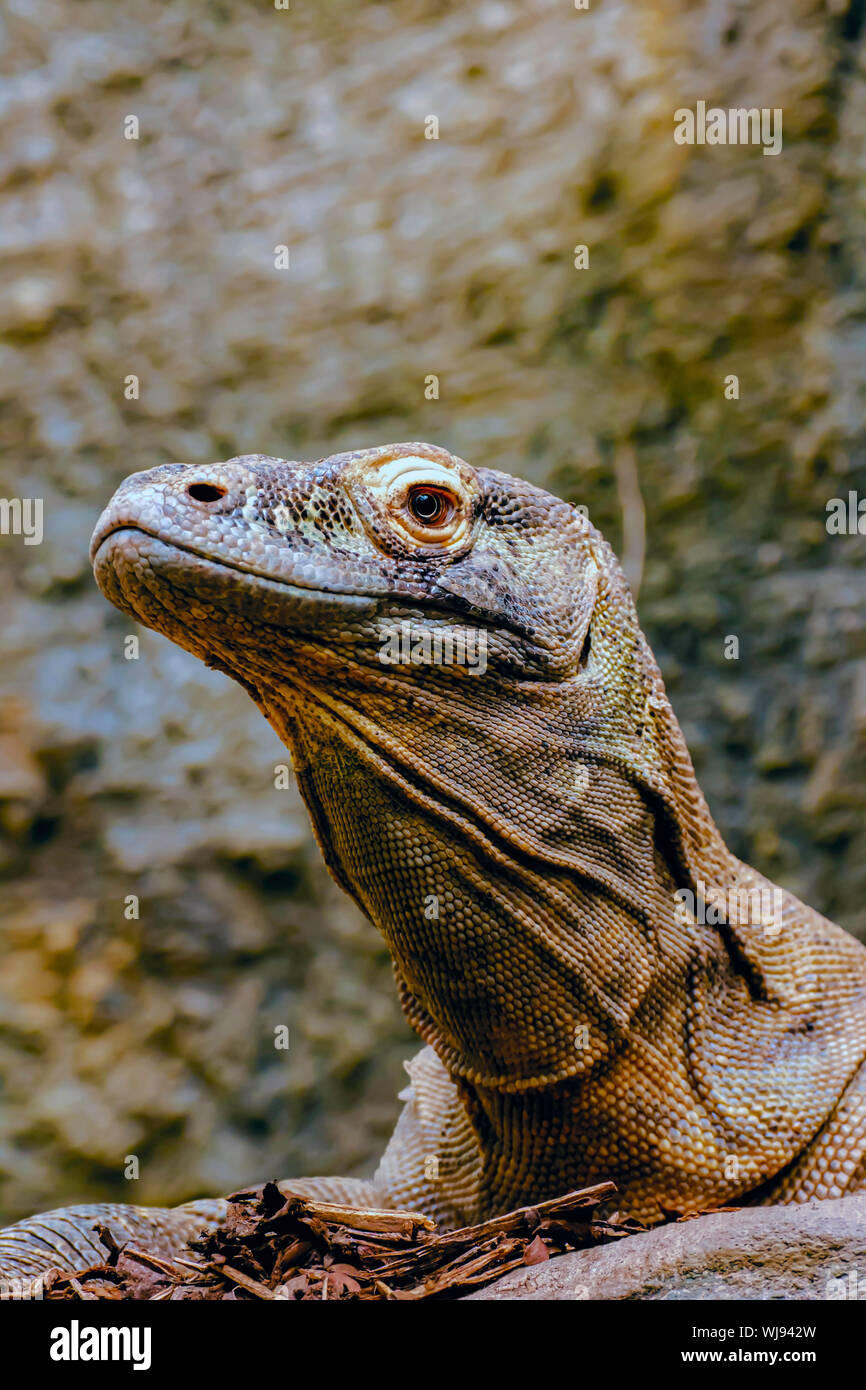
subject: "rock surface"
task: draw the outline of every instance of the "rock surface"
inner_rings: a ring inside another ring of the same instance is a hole
[[[569,1300],[866,1300],[866,1197],[859,1196],[797,1205],[745,1209],[729,1213],[714,1213],[632,1236],[611,1244],[566,1255],[506,1275],[493,1284],[466,1297],[472,1300],[564,1301]]]
[[[866,486],[866,243],[863,239],[866,88],[861,6],[800,0],[641,4],[607,0],[579,13],[564,0],[432,0],[316,5],[140,0],[132,10],[109,0],[19,0],[4,7],[1,38],[0,267],[11,288],[0,303],[0,495],[44,498],[44,543],[0,534],[0,865],[3,911],[0,970],[0,1212],[7,1219],[70,1200],[176,1201],[288,1173],[366,1170],[388,1136],[412,1040],[400,1019],[386,954],[373,929],[328,886],[295,791],[273,785],[284,752],[241,690],[146,632],[136,661],[124,659],[125,623],[97,595],[86,560],[91,525],[116,483],[132,469],[260,451],[301,458],[393,439],[431,438],[480,463],[524,474],[587,506],[636,573],[645,549],[640,607],[711,804],[734,850],[849,928],[866,931],[866,537],[827,535],[826,500]],[[674,145],[673,110],[700,100],[783,108],[784,152]],[[589,245],[589,269],[574,269],[574,245]],[[728,374],[740,376],[740,400],[723,398]],[[275,246],[289,246],[289,270],[275,269]],[[439,399],[424,398],[427,375],[439,376]],[[440,119],[439,141],[423,137],[431,113]],[[279,1026],[289,1028],[289,1051],[273,1047]],[[124,139],[127,116],[138,118],[139,140]]]

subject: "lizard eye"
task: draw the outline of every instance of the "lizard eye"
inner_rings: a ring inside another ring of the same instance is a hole
[[[433,528],[447,524],[453,516],[456,506],[456,499],[446,491],[422,485],[417,485],[410,488],[407,495],[407,507],[414,520],[424,527]]]
[[[458,460],[441,461],[418,454],[399,453],[395,458],[385,458],[373,469],[359,459],[356,485],[363,515],[367,508],[374,540],[385,550],[396,546],[401,559],[410,554],[433,559],[455,557],[469,548],[480,503],[480,491],[476,478],[467,465]]]

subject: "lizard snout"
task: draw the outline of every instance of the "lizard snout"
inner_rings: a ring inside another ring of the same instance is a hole
[[[234,515],[244,504],[256,478],[253,471],[242,462],[233,460],[226,463],[203,466],[172,464],[133,474],[122,483],[97,523],[91,544],[91,561],[95,559],[101,544],[119,530],[130,528],[175,543],[207,551],[219,535],[220,522]]]

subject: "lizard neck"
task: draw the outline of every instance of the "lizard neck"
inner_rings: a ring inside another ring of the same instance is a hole
[[[866,1050],[866,956],[857,942],[785,893],[772,931],[738,910],[698,919],[681,912],[676,893],[704,882],[718,892],[737,884],[774,889],[728,852],[705,807],[670,706],[662,696],[632,730],[604,712],[603,692],[583,684],[562,698],[537,684],[495,693],[487,706],[430,684],[409,690],[390,677],[356,686],[345,670],[341,681],[291,700],[263,699],[268,717],[289,744],[322,851],[336,878],[378,926],[390,948],[406,1017],[433,1047],[461,1092],[483,1153],[483,1204],[490,1211],[586,1182],[613,1178],[633,1214],[658,1221],[663,1209],[692,1210],[752,1191],[791,1161],[814,1136]],[[789,1104],[793,1066],[799,1079],[797,1106]]]
[[[521,718],[473,727],[470,710],[450,709],[446,733],[418,707],[427,690],[415,696],[401,728],[399,704],[391,690],[387,726],[367,690],[362,715],[344,697],[269,706],[267,714],[289,746],[320,845],[333,874],[382,931],[394,960],[404,1010],[416,1031],[433,1045],[452,1074],[477,1087],[517,1093],[594,1072],[623,1047],[649,994],[688,973],[691,948],[675,922],[677,876],[654,808],[618,760],[597,752],[591,764],[576,760],[573,724],[558,732],[539,690],[526,692]]]

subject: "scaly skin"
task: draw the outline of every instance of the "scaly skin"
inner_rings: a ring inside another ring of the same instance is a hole
[[[418,1208],[449,1224],[475,1219],[608,1178],[619,1184],[622,1208],[646,1221],[733,1201],[797,1201],[852,1192],[866,1183],[866,951],[856,940],[731,855],[712,820],[617,561],[603,538],[575,508],[522,481],[468,464],[429,444],[402,444],[342,454],[311,465],[250,456],[202,468],[173,465],[134,475],[123,484],[97,526],[92,553],[98,585],[117,607],[241,682],[289,748],[320,847],[335,878],[384,933],[406,1016],[428,1046],[410,1065],[411,1094],[373,1183],[339,1189],[363,1202]],[[435,633],[486,641],[486,664],[384,664],[389,632],[405,622],[414,638]],[[0,1238],[0,1259],[41,1258],[25,1221]],[[334,1180],[309,1180],[308,1190],[336,1196]],[[176,1216],[176,1241],[188,1238],[189,1212]],[[702,893],[724,904],[689,911]],[[142,1231],[149,1213],[131,1208]]]

